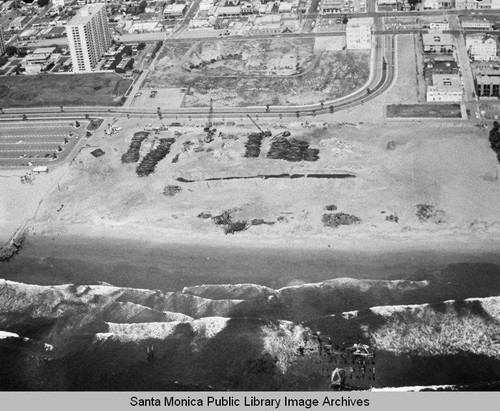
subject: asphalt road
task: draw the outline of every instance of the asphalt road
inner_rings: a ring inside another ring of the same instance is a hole
[[[312,115],[330,112],[332,106],[334,111],[340,110],[364,103],[380,94],[381,90],[385,90],[392,81],[394,70],[393,71],[395,57],[393,47],[393,42],[388,40],[390,36],[376,36],[375,57],[376,62],[372,76],[372,81],[366,86],[372,91],[368,93],[365,87],[349,96],[321,103],[297,106],[270,106],[268,111],[265,106],[213,108],[213,115],[218,117],[227,116],[237,117],[248,114],[257,114],[261,116],[276,117],[280,115],[284,116],[303,115]],[[137,117],[158,116],[157,110],[131,107],[87,107],[64,107],[64,113],[61,112],[59,107],[9,108],[4,108],[0,118],[20,118],[25,114],[28,119],[42,115],[49,115],[54,118],[80,118],[86,115],[109,116],[126,116]],[[209,110],[208,106],[198,108],[161,109],[161,116],[166,117],[206,117]],[[382,54],[386,59],[388,69],[384,75],[382,68]],[[384,78],[382,82],[380,79],[382,74]]]

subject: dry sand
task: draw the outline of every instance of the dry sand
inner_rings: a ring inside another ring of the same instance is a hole
[[[127,149],[133,132],[142,128],[136,123],[123,120],[123,131],[111,137],[97,137],[91,142],[105,150],[106,156],[96,159],[83,151],[59,183],[60,190],[55,191],[44,201],[38,214],[36,230],[39,234],[63,233],[157,240],[161,242],[201,243],[214,242],[237,245],[317,247],[387,249],[411,249],[441,247],[448,249],[495,249],[500,228],[498,181],[495,177],[497,162],[487,143],[487,133],[469,123],[432,121],[407,123],[403,122],[351,124],[332,124],[326,129],[296,125],[289,128],[293,137],[306,139],[312,148],[320,148],[320,161],[292,163],[281,160],[243,158],[245,138],[254,129],[237,127],[220,127],[224,137],[237,136],[238,140],[218,138],[209,145],[197,143],[205,134],[197,127],[179,129],[184,134],[175,136],[173,128],[151,137],[175,137],[171,152],[157,167],[155,174],[142,178],[136,177],[134,164],[121,165],[120,157]],[[260,179],[182,183],[176,181],[177,177],[192,179],[269,174],[322,172],[323,173],[348,172],[356,175],[356,179]],[[276,222],[271,226],[253,226],[241,233],[226,235],[209,220],[197,218],[200,212],[218,214],[224,210],[232,210],[235,220],[263,219]],[[335,204],[339,211],[361,217],[361,224],[334,229],[322,226],[321,218],[327,204]],[[416,215],[417,205],[423,203],[444,211],[444,223],[420,222]],[[179,163],[170,163],[187,139],[210,151],[180,153]],[[163,196],[163,188],[170,183],[182,186],[182,192],[173,197]],[[399,223],[386,221],[385,217],[391,214],[398,215]],[[266,124],[275,134],[283,129],[276,124]],[[396,150],[387,150],[386,146],[391,139],[396,142]],[[269,148],[269,141],[263,140],[263,153]],[[60,212],[56,211],[60,204],[65,204]]]

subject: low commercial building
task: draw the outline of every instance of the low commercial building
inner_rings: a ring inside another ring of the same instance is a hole
[[[427,88],[426,99],[429,102],[462,102],[463,91],[461,87],[443,86],[430,86]]]
[[[26,70],[26,74],[37,74],[44,70],[48,65],[54,61],[53,54],[57,48],[54,47],[49,47],[45,48],[38,48],[33,51],[33,53],[27,55],[24,59],[24,66]]]
[[[398,6],[401,2],[397,0],[377,0],[377,5],[378,11],[396,11],[398,10]]]
[[[21,30],[24,26],[29,20],[29,17],[25,16],[19,16],[10,22],[9,26],[9,30],[13,31],[17,31]]]
[[[273,24],[259,25],[255,25],[253,26],[249,29],[249,33],[256,34],[278,34],[282,32],[283,30],[280,23],[275,23]]]
[[[500,97],[500,75],[493,75],[481,74],[476,76],[475,83],[476,89],[476,93],[478,97]]]
[[[454,1],[450,0],[424,0],[423,5],[424,5],[424,9],[429,10],[449,9],[453,7],[454,3]]]
[[[164,18],[169,19],[176,18],[184,16],[185,13],[187,8],[186,4],[168,4],[163,11],[163,14]]]
[[[422,34],[423,46],[424,53],[452,53],[454,49],[454,43],[452,35],[447,33],[435,32],[431,32]]]
[[[279,5],[278,13],[291,13],[292,9],[292,3],[282,2]]]
[[[449,22],[431,22],[429,25],[429,27],[431,31],[439,31],[450,30],[450,26]]]
[[[347,49],[353,50],[360,49],[371,49],[372,45],[372,38],[373,18],[367,17],[369,18],[353,18],[349,20],[346,26],[346,43]]]
[[[497,44],[494,38],[490,36],[479,33],[472,34],[466,35],[465,42],[466,40],[466,48],[471,58],[476,61],[493,61],[497,59],[497,50],[498,52]]]
[[[161,31],[162,27],[162,26],[159,22],[155,21],[148,21],[144,22],[137,22],[132,25],[129,30],[128,30],[130,34],[142,33],[153,32],[157,32]]]
[[[241,6],[226,6],[224,7],[218,7],[215,12],[216,17],[217,16],[237,16],[241,15]]]
[[[464,29],[472,29],[487,30],[491,30],[492,26],[492,24],[489,20],[483,19],[463,19],[462,21],[461,19],[461,24]]]
[[[479,0],[481,1],[473,0],[455,0],[455,8],[461,10],[476,10],[491,9],[492,0]]]

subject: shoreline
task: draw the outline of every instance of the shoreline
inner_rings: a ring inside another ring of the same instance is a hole
[[[34,232],[40,231],[39,237],[51,237],[55,236],[82,237],[88,239],[102,239],[110,241],[144,241],[158,245],[175,245],[216,246],[268,250],[269,248],[280,249],[308,250],[329,249],[333,251],[347,251],[354,252],[360,249],[364,251],[377,253],[436,250],[438,247],[441,251],[466,252],[474,251],[485,252],[497,252],[500,248],[500,234],[485,230],[467,231],[452,226],[440,229],[414,229],[405,226],[398,232],[376,232],[357,227],[355,232],[345,232],[353,226],[332,229],[331,235],[319,234],[309,235],[305,233],[286,234],[282,232],[271,233],[243,232],[229,235],[218,229],[208,232],[159,227],[152,223],[137,225],[133,224],[109,223],[102,222],[102,226],[78,224],[65,225],[59,229],[47,230],[45,223],[35,222],[31,225]]]

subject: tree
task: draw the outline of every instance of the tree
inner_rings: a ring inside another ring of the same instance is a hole
[[[142,42],[138,44],[137,49],[140,50],[144,49],[146,47],[146,43]]]
[[[39,7],[44,7],[49,4],[49,1],[51,0],[37,0],[37,3]]]
[[[5,54],[9,57],[13,56],[13,55],[17,54],[18,50],[15,46],[7,46],[5,50]]]

